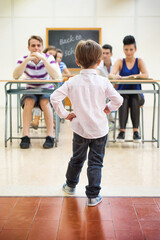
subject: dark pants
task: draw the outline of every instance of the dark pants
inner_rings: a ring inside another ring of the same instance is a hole
[[[88,180],[88,184],[86,187],[86,194],[88,198],[93,198],[97,197],[100,191],[101,187],[100,188],[101,178],[101,169],[103,166],[103,160],[105,152],[105,146],[107,138],[107,134],[103,137],[95,139],[87,139],[80,136],[75,133],[74,132],[73,141],[73,155],[69,162],[67,171],[66,175],[67,181],[67,185],[74,188],[78,183],[79,181],[80,172],[81,172],[83,165],[87,157],[87,151],[89,147],[88,158],[88,165],[87,172]]]
[[[122,94],[124,95],[120,95],[124,98],[123,104],[119,109],[119,119],[120,129],[126,129],[126,125],[128,120],[129,110],[130,109],[131,120],[132,122],[133,128],[138,128],[139,126],[140,108],[144,103],[144,98],[139,94],[132,94],[128,95],[126,94]]]

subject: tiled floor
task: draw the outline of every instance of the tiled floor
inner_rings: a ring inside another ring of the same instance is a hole
[[[7,148],[4,147],[4,128],[1,128],[0,141],[0,240],[97,240],[102,240],[106,239],[113,240],[160,240],[160,179],[159,175],[160,171],[160,150],[155,143],[134,144],[133,142],[120,144],[116,143],[110,143],[109,147],[106,147],[106,151],[102,173],[101,194],[104,197],[102,203],[95,207],[91,208],[86,207],[85,188],[87,184],[87,163],[86,161],[81,173],[79,184],[77,185],[75,197],[68,199],[61,189],[65,181],[65,175],[68,163],[72,153],[72,133],[69,122],[66,121],[60,125],[60,133],[58,147],[46,150],[42,148],[44,139],[36,139],[32,140],[30,149],[24,150],[19,148],[19,140],[14,139],[12,143],[8,142]],[[145,138],[149,139],[152,133],[150,109],[145,108]],[[46,129],[41,129],[35,130],[31,129],[31,136],[46,136]],[[0,122],[4,126],[4,109],[0,109],[0,113],[1,117]],[[22,132],[18,133],[16,127],[13,127],[13,135],[21,137]],[[13,109],[13,126],[16,126],[16,111]],[[125,137],[132,140],[132,131],[128,130]]]
[[[72,154],[72,133],[69,121],[60,124],[60,132],[58,146],[51,149],[43,149],[44,139],[32,139],[30,149],[20,149],[19,147],[20,139],[15,139],[11,142],[8,141],[7,148],[4,147],[4,127],[1,128],[0,141],[0,196],[24,196],[28,197],[37,196],[48,196],[52,197],[59,196],[64,196],[63,192],[61,188],[65,181],[65,175],[69,160]],[[157,144],[148,142],[144,143],[136,144],[132,142],[126,142],[122,144],[118,143],[110,143],[106,150],[102,172],[101,196],[129,197],[131,196],[140,197],[153,197],[155,196],[160,197],[160,179],[159,175],[160,171],[160,148],[157,148]],[[76,197],[85,197],[85,187],[88,183],[87,176],[87,161],[86,161],[82,170],[79,183],[76,190]],[[151,126],[152,120],[151,108],[144,108],[145,130],[145,138],[147,139],[151,138],[152,130]],[[16,128],[17,120],[16,109],[13,109],[13,136],[22,136],[22,132],[18,133]],[[29,134],[32,136],[46,136],[46,129],[42,128],[37,130],[31,129]],[[3,127],[4,125],[5,109],[0,109],[0,122]],[[132,130],[127,128],[126,137],[128,139],[132,139]],[[110,132],[110,140],[112,137],[113,132]],[[44,126],[43,120],[40,124]]]
[[[86,198],[71,197],[56,197],[42,198],[38,197],[34,198],[29,197],[27,198],[0,198],[0,240],[105,240],[160,240],[160,198],[122,198],[104,197],[102,203],[94,207],[86,207]]]

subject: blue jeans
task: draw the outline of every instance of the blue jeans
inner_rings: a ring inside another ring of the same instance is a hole
[[[100,185],[101,181],[101,170],[103,166],[103,160],[105,152],[105,146],[107,138],[107,134],[103,137],[95,139],[87,139],[82,137],[75,133],[74,132],[73,141],[73,155],[70,160],[69,162],[67,171],[66,175],[67,181],[66,180],[67,185],[73,188],[78,184],[79,180],[80,173],[82,169],[84,163],[87,157],[87,151],[89,147],[88,160],[88,165],[87,172],[88,180],[88,184],[86,187],[86,194],[88,198],[93,198],[97,197],[101,189]]]

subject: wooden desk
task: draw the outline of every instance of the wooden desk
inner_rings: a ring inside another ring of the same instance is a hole
[[[142,93],[147,94],[149,93],[154,94],[153,112],[152,132],[152,139],[150,140],[144,140],[144,142],[157,142],[157,146],[159,149],[160,145],[160,80],[146,79],[127,79],[121,80],[113,79],[109,81],[113,83],[114,84],[147,84],[152,85],[152,88],[154,89],[148,90],[119,90],[117,91],[121,94],[137,94]],[[158,104],[157,121],[157,137],[154,136],[155,115],[156,103],[156,96],[158,96]]]
[[[50,94],[55,90],[51,89],[43,89],[39,88],[33,89],[26,89],[24,85],[22,88],[22,85],[32,83],[38,83],[36,84],[43,83],[51,83],[56,84],[55,88],[58,88],[60,83],[64,80],[60,79],[56,80],[47,80],[34,79],[30,80],[1,80],[1,82],[5,82],[5,147],[7,147],[7,142],[9,139],[11,143],[12,141],[12,139],[17,139],[21,137],[13,137],[12,134],[12,95],[17,95],[17,130],[19,127],[20,105],[20,95],[23,94]],[[55,138],[55,145],[57,148],[57,143],[59,139],[60,119],[56,113],[56,119],[55,133],[56,131]],[[7,137],[8,121],[8,95],[9,97],[9,101],[10,119],[9,118],[10,125],[10,135],[11,136]],[[40,138],[46,138],[44,137],[37,137]],[[35,137],[30,137],[33,138]]]
[[[16,94],[19,98],[20,94],[26,94],[28,90],[30,95],[30,93],[37,94],[41,94],[46,93],[51,94],[53,91],[53,89],[47,89],[43,92],[36,89],[30,90],[18,88],[19,84],[34,83],[53,83],[58,84],[63,81],[61,80],[40,80],[38,79],[34,80],[0,80],[1,82],[5,82],[5,92],[6,96],[5,111],[5,146],[7,146],[7,142],[8,140],[12,141],[13,137],[12,136],[12,109],[11,94]],[[135,94],[142,93],[146,94],[150,93],[154,95],[153,112],[152,133],[152,139],[150,140],[143,140],[146,142],[157,142],[157,146],[159,149],[160,143],[160,80],[142,79],[144,80],[133,79],[135,80],[118,80],[114,79],[109,81],[113,82],[111,83],[120,84],[148,84],[152,85],[152,89],[150,90],[119,90],[119,93],[123,94],[127,93],[128,94]],[[8,94],[10,97],[10,136],[11,137],[7,138],[7,131],[8,111]],[[154,128],[155,116],[156,100],[156,96],[158,96],[158,103],[157,124],[157,137],[154,136]],[[59,118],[56,114],[57,121],[56,136],[56,141],[58,141],[59,127]],[[12,88],[12,85],[16,85],[16,88]]]
[[[68,97],[67,96],[64,100],[64,102],[65,106],[69,106],[71,111],[71,103]],[[65,76],[64,81],[66,81],[70,78],[68,77],[66,77]],[[72,76],[74,76],[73,74]]]

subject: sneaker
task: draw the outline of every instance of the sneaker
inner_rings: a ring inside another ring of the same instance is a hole
[[[125,132],[124,131],[120,131],[120,132],[117,137],[117,142],[123,143],[125,140]]]
[[[138,132],[139,131],[135,131],[133,134],[133,141],[134,143],[138,143],[141,142],[141,137]]]
[[[88,198],[87,205],[90,206],[95,206],[101,202],[102,201],[102,197],[99,195],[95,198]]]
[[[66,192],[66,193],[70,195],[74,195],[75,193],[75,189],[77,188],[72,188],[70,187],[65,183],[62,188],[62,190]]]
[[[24,149],[28,149],[30,146],[30,138],[27,136],[25,136],[21,138],[20,148]]]
[[[50,136],[47,136],[45,141],[43,145],[43,148],[48,149],[53,147],[54,145],[54,138]]]

